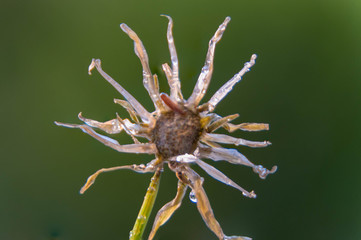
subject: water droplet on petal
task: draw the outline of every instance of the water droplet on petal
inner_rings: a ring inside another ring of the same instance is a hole
[[[193,191],[191,191],[189,195],[190,202],[191,200],[193,203],[197,203],[197,199]]]

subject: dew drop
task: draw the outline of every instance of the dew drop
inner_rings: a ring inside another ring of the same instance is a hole
[[[193,191],[191,191],[189,195],[189,198],[191,202],[196,203],[197,203],[197,199]]]

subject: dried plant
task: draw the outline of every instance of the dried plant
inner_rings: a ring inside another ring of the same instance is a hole
[[[201,159],[211,159],[215,161],[227,161],[233,164],[239,164],[251,167],[263,180],[268,174],[276,172],[276,165],[270,171],[260,165],[255,165],[237,150],[224,148],[219,144],[226,144],[241,145],[249,147],[265,147],[271,144],[267,141],[257,142],[214,133],[218,128],[223,128],[230,132],[237,130],[250,131],[260,131],[269,129],[269,125],[264,123],[243,123],[236,125],[229,122],[238,117],[238,114],[221,117],[213,112],[219,102],[232,90],[233,86],[241,80],[243,75],[254,65],[257,56],[253,54],[249,62],[245,63],[243,68],[227,82],[211,97],[209,101],[201,105],[199,104],[206,93],[212,76],[215,47],[220,40],[230,20],[228,16],[219,27],[210,41],[205,62],[191,96],[186,100],[182,95],[178,69],[178,60],[172,32],[173,22],[171,17],[165,16],[169,20],[167,32],[167,37],[171,59],[171,67],[166,63],[162,65],[170,87],[170,95],[159,92],[158,77],[152,74],[149,65],[148,55],[141,41],[135,32],[125,24],[120,25],[121,29],[134,41],[134,49],[143,67],[143,83],[155,107],[155,112],[149,112],[128,92],[105,72],[102,70],[100,59],[93,59],[89,67],[89,75],[94,68],[123,96],[125,100],[114,99],[115,103],[119,104],[128,111],[131,119],[123,119],[117,115],[114,119],[104,122],[100,122],[86,118],[79,114],[79,119],[85,123],[80,125],[56,122],[57,125],[72,128],[78,128],[102,143],[120,152],[154,154],[156,158],[145,165],[127,165],[101,169],[89,177],[80,192],[83,193],[92,185],[100,173],[124,169],[129,169],[141,173],[155,172],[133,229],[130,233],[130,239],[141,239],[145,226],[150,214],[158,189],[160,175],[166,162],[178,179],[178,185],[176,197],[160,209],[157,214],[151,231],[148,240],[153,239],[159,227],[165,223],[180,206],[188,187],[191,188],[190,198],[195,202],[204,221],[212,232],[220,239],[251,239],[247,237],[226,236],[214,215],[207,196],[202,186],[204,180],[191,168],[190,164],[196,164],[211,176],[216,179],[241,191],[245,197],[255,198],[256,194],[252,191],[246,191],[221,172]],[[97,128],[109,134],[115,134],[125,131],[133,140],[135,144],[121,145],[115,140],[96,132],[93,128]],[[147,139],[146,143],[140,142],[138,138]]]

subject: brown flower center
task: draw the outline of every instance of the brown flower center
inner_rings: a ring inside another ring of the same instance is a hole
[[[156,145],[158,151],[161,156],[166,159],[171,157],[188,153],[191,154],[195,149],[201,133],[202,131],[200,120],[200,116],[186,109],[184,113],[181,113],[173,111],[162,113],[156,122],[155,128],[153,130],[153,140]]]

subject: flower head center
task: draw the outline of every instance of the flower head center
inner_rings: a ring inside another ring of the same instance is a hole
[[[155,144],[160,155],[164,158],[169,158],[174,156],[193,153],[196,147],[202,131],[201,123],[199,114],[186,109],[183,114],[175,111],[171,111],[163,113],[159,117],[156,122],[155,128],[153,130],[153,140]]]

